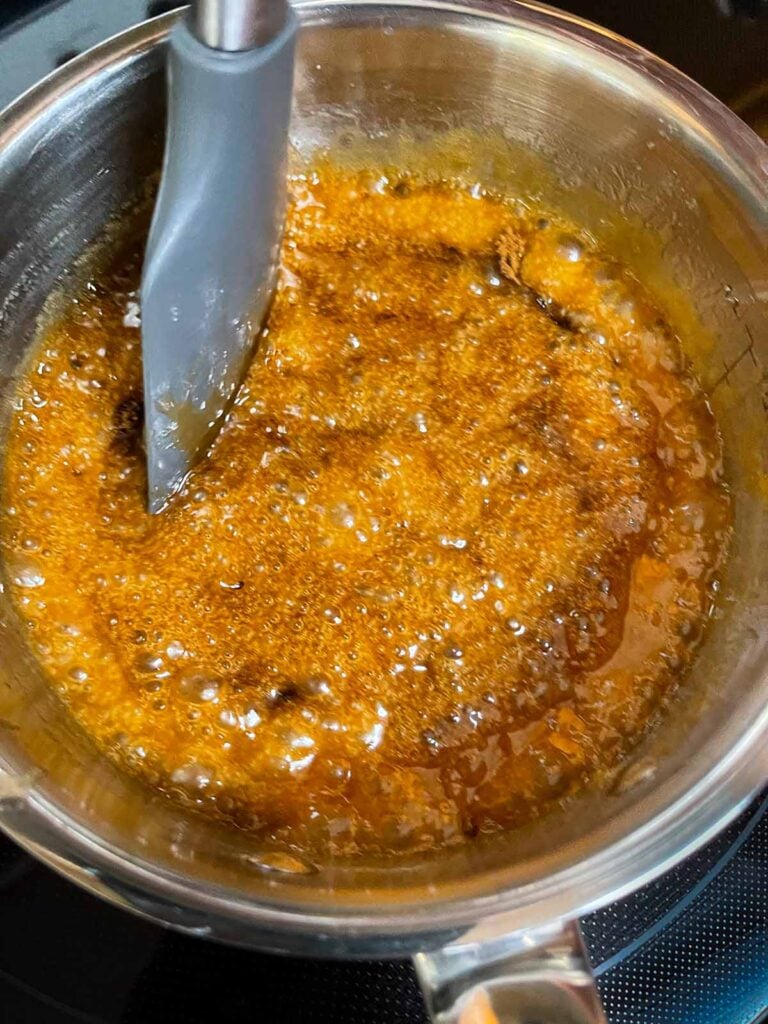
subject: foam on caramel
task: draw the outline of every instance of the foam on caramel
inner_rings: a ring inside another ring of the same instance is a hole
[[[674,335],[632,276],[568,224],[480,189],[324,168],[294,179],[279,290],[256,358],[221,437],[164,515],[146,515],[138,303],[141,238],[122,243],[43,332],[19,390],[7,461],[1,534],[12,594],[33,649],[72,714],[110,758],[177,800],[318,857],[421,849],[472,840],[479,832],[520,825],[606,776],[644,734],[687,669],[708,615],[728,533],[729,508],[716,423]]]

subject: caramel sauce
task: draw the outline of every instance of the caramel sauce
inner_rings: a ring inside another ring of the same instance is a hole
[[[34,651],[72,714],[109,757],[176,800],[317,857],[415,850],[469,841],[479,833],[520,825],[607,776],[648,729],[690,664],[711,606],[728,535],[729,505],[716,423],[676,339],[636,280],[569,225],[479,189],[324,168],[294,179],[279,289],[257,356],[221,436],[164,515],[147,515],[137,304],[142,240],[123,244],[45,329],[19,389],[7,460],[2,539],[12,594]]]

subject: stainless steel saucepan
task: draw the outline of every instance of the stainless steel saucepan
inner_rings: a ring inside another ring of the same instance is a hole
[[[664,295],[708,391],[725,436],[735,504],[735,538],[715,617],[690,678],[666,720],[607,791],[582,797],[568,809],[525,830],[395,864],[310,864],[188,815],[112,769],[74,728],[25,648],[25,626],[0,592],[0,826],[31,851],[85,887],[162,923],[224,941],[310,955],[413,955],[433,1017],[440,1022],[500,1021],[579,1022],[601,1019],[573,920],[649,880],[724,826],[768,776],[768,486],[766,482],[768,366],[768,150],[746,126],[694,83],[645,52],[576,18],[529,3],[303,0],[295,5],[301,22],[292,134],[298,160],[330,144],[351,160],[446,161],[454,172],[493,189],[537,191],[542,202],[574,215]],[[162,148],[164,42],[174,16],[165,16],[123,34],[62,68],[0,116],[0,429],[7,429],[12,389],[46,296],[107,222],[158,168]]]

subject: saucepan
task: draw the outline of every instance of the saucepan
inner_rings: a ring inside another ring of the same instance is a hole
[[[583,1022],[602,1018],[574,920],[658,875],[726,824],[768,777],[768,361],[768,149],[738,118],[687,78],[635,46],[569,15],[529,3],[302,0],[296,4],[301,24],[292,134],[295,161],[331,147],[349,161],[424,162],[484,187],[528,194],[578,220],[662,296],[720,419],[734,499],[734,537],[714,616],[689,678],[660,724],[610,783],[520,831],[395,861],[314,863],[197,818],[115,771],[74,727],[28,653],[24,623],[0,591],[0,826],[17,841],[73,880],[127,908],[186,932],[289,954],[374,957],[412,955],[435,1021]],[[80,57],[34,88],[0,116],[0,430],[7,430],[14,385],[46,298],[115,215],[143,191],[160,165],[164,117],[164,44],[175,14],[142,24]]]

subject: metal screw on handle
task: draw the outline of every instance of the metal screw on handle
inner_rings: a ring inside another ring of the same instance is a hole
[[[192,31],[199,41],[213,49],[229,52],[245,51],[266,45],[276,37],[285,25],[288,13],[288,0],[193,0],[191,19]]]

